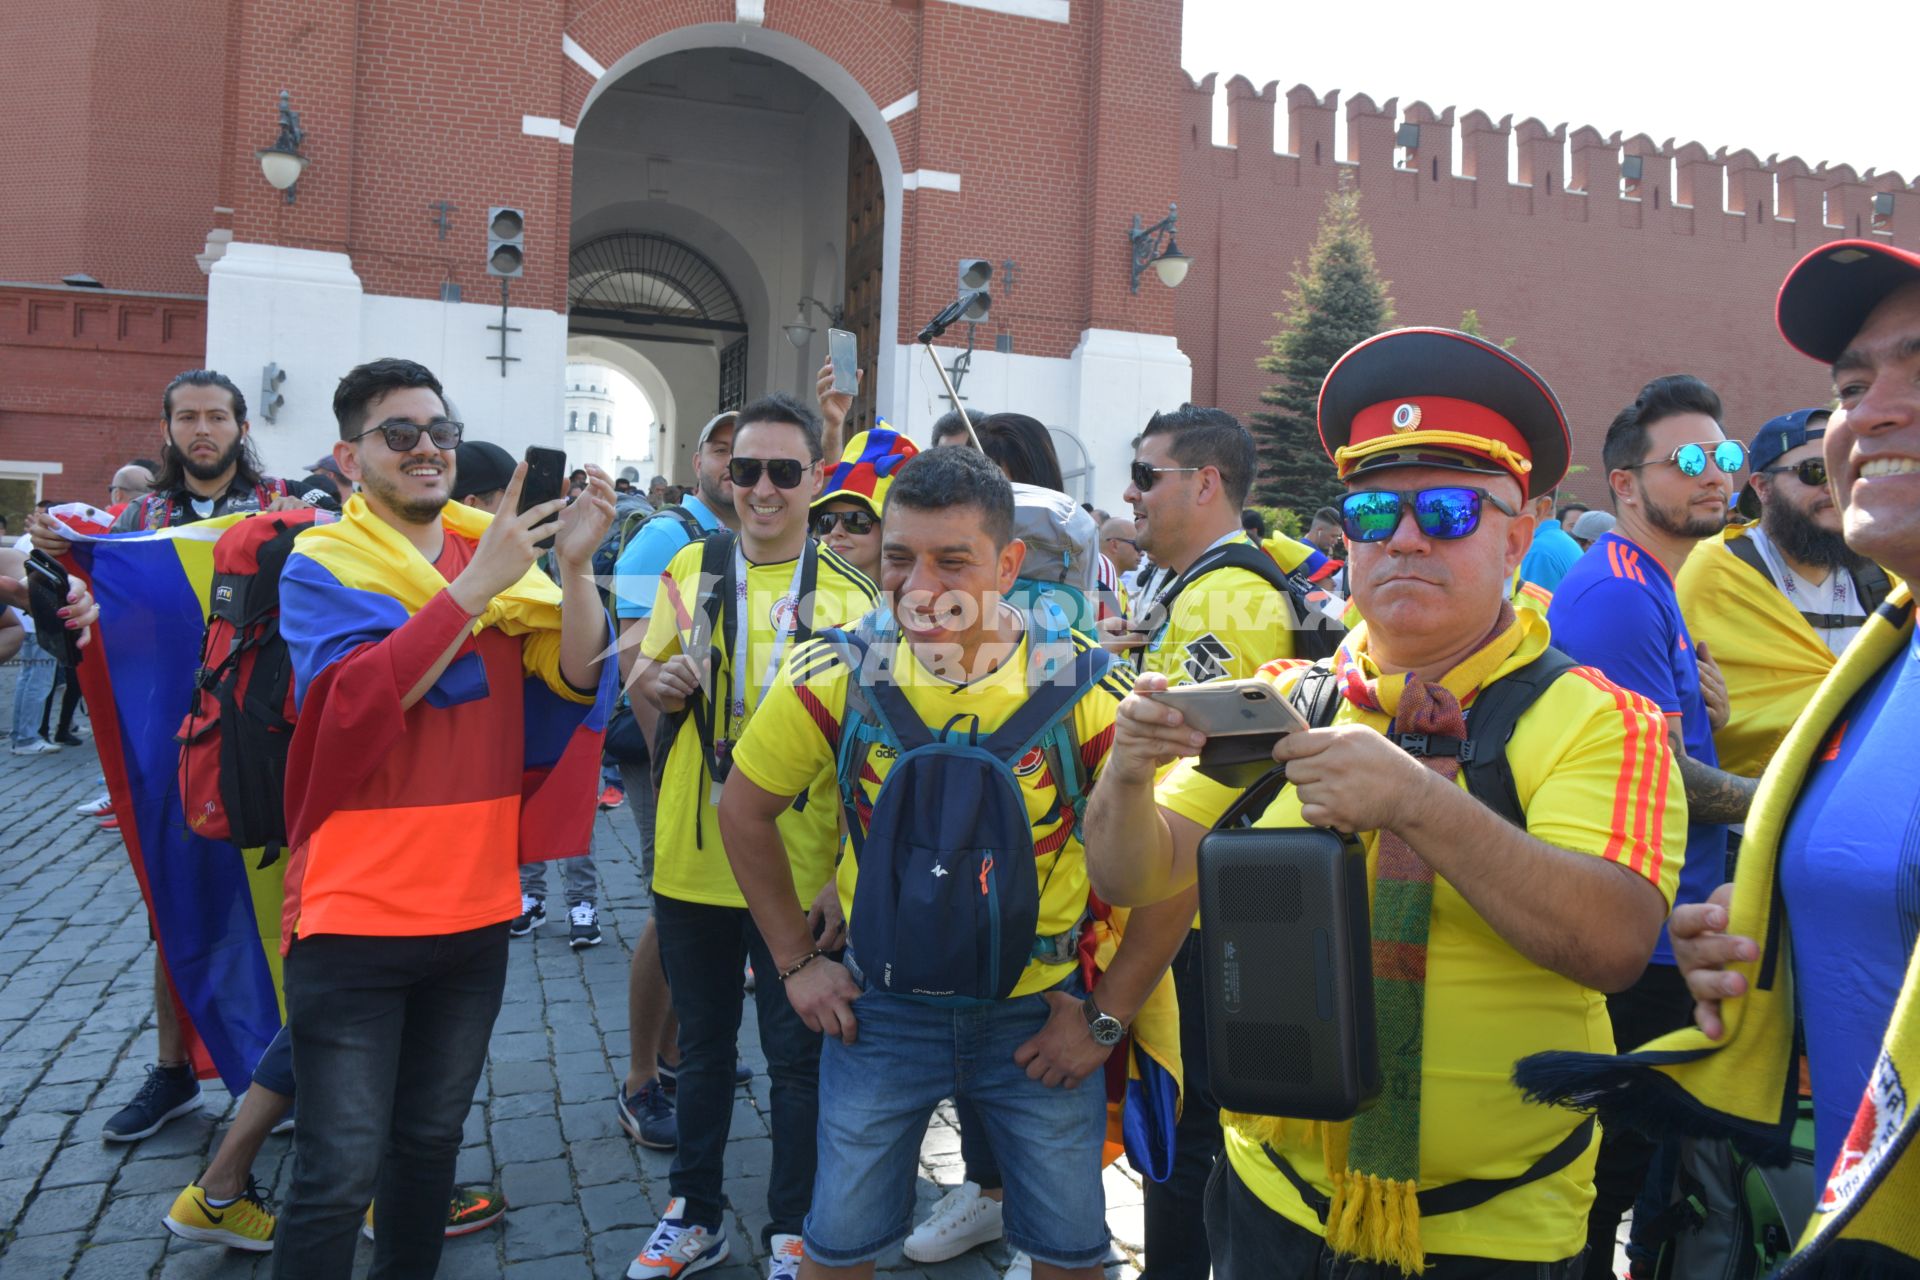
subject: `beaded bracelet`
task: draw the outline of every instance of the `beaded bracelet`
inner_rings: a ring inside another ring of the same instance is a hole
[[[778,975],[779,980],[783,983],[806,967],[813,960],[824,954],[819,948],[815,948],[792,965],[780,971]]]

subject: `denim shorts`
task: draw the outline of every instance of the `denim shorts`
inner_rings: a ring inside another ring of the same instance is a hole
[[[818,1172],[803,1235],[808,1255],[832,1267],[873,1259],[909,1234],[922,1136],[935,1106],[949,1096],[971,1101],[1003,1174],[1005,1239],[1038,1260],[1070,1269],[1100,1264],[1109,1252],[1101,1168],[1106,1116],[1102,1074],[1096,1072],[1074,1089],[1052,1088],[1028,1077],[1012,1056],[1047,1021],[1050,1005],[1038,994],[977,1006],[940,1006],[869,990],[853,1006],[859,1029],[853,1046],[829,1035],[824,1041],[819,1074]],[[1055,989],[1083,994],[1076,975]]]
[[[288,1028],[283,1025],[264,1051],[253,1072],[252,1082],[283,1096],[292,1097],[295,1091],[290,1034]]]

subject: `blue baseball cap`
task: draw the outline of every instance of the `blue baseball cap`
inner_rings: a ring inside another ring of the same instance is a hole
[[[1787,453],[1801,446],[1823,438],[1831,410],[1822,407],[1802,409],[1770,419],[1756,435],[1749,448],[1749,479],[1739,495],[1738,506],[1742,514],[1756,519],[1759,513],[1758,497],[1753,495],[1751,477],[1762,472]]]

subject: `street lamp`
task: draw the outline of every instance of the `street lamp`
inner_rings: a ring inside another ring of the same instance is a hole
[[[837,327],[844,319],[844,308],[834,306],[803,295],[796,305],[796,313],[793,321],[783,326],[783,330],[795,349],[804,350],[816,329],[810,322],[810,307],[817,307],[828,317],[830,325]]]
[[[279,96],[279,134],[273,146],[255,151],[265,178],[275,189],[284,191],[287,203],[296,201],[296,185],[309,161],[299,151],[304,135],[300,127],[298,113],[291,110],[289,92],[283,88]]]
[[[1151,265],[1164,287],[1175,288],[1185,279],[1193,260],[1178,248],[1174,233],[1177,220],[1177,204],[1170,204],[1167,217],[1149,227],[1143,227],[1139,216],[1135,214],[1129,234],[1131,257],[1130,291],[1137,294],[1141,275]]]

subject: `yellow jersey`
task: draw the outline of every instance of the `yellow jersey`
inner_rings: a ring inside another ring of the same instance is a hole
[[[665,766],[656,811],[654,891],[670,898],[715,906],[747,907],[721,843],[717,817],[717,795],[693,715],[686,716],[675,737]],[[736,738],[753,721],[764,698],[763,677],[797,614],[798,560],[747,565],[745,609],[735,611],[748,625],[745,675],[734,671],[736,639],[714,635],[709,689],[715,739]],[[793,861],[796,889],[803,904],[810,902],[832,873],[838,806],[831,768],[820,778],[803,780],[791,793],[808,792],[805,803],[782,814],[778,823]],[[662,662],[683,651],[679,608],[697,616],[703,543],[692,543],[674,555],[662,577],[640,650],[645,659]],[[814,631],[851,623],[874,607],[877,591],[874,582],[826,547],[819,547],[810,625]],[[736,697],[743,705],[744,717],[731,714]]]
[[[1173,602],[1165,625],[1135,657],[1139,671],[1166,675],[1170,685],[1253,677],[1266,662],[1293,656],[1290,600],[1257,574],[1243,568],[1228,567],[1208,572],[1180,592]],[[1245,533],[1239,533],[1223,541],[1258,547]]]
[[[1582,1119],[1567,1111],[1526,1103],[1509,1078],[1518,1059],[1550,1049],[1609,1054],[1615,1050],[1604,995],[1523,958],[1444,877],[1435,876],[1428,939],[1420,1118],[1421,1188],[1516,1175],[1566,1138]],[[1686,843],[1684,791],[1659,708],[1588,668],[1577,668],[1552,684],[1519,720],[1506,753],[1531,835],[1558,848],[1613,861],[1650,881],[1671,905]],[[1461,1212],[1423,1217],[1419,1233],[1427,1253],[1545,1262],[1569,1257],[1583,1246],[1591,1201],[1596,1142],[1568,1167]],[[1322,1235],[1324,1228],[1256,1138],[1228,1127],[1225,1148],[1238,1175],[1265,1204],[1298,1226]],[[1238,796],[1183,762],[1157,789],[1160,805],[1209,828]],[[1549,643],[1545,618],[1520,610],[1508,632],[1492,643],[1512,649],[1495,667],[1491,681],[1532,661]],[[1283,1142],[1276,1148],[1295,1172],[1324,1196],[1332,1192],[1318,1135]],[[1286,787],[1257,821],[1259,827],[1305,826],[1296,792]],[[1388,717],[1342,700],[1334,722],[1386,729]],[[1306,664],[1273,664],[1262,676],[1289,691]],[[1365,656],[1364,626],[1345,641],[1369,679],[1377,675]],[[1370,881],[1376,870],[1378,832],[1363,832]],[[1470,707],[1472,689],[1452,690]]]
[[[837,648],[815,638],[796,648],[734,753],[734,766],[757,785],[777,795],[796,795],[824,773],[829,793],[837,787],[836,765],[849,671]],[[1038,747],[1014,767],[1032,826],[1040,894],[1038,936],[1051,937],[1072,929],[1087,909],[1089,886],[1083,848],[1075,834],[1073,816],[1057,803],[1055,780]],[[976,721],[982,738],[1002,726],[1027,699],[1028,644],[1024,636],[1012,658],[992,673],[965,684],[955,684],[929,671],[906,642],[899,640],[890,665],[902,693],[927,726],[938,729],[961,717]],[[1073,729],[1085,785],[1090,788],[1111,749],[1117,704],[1132,689],[1132,671],[1117,664],[1075,703]],[[885,745],[874,746],[859,779],[862,811],[870,811],[895,758]],[[1052,987],[1074,966],[1030,961],[1011,995],[1021,996]],[[848,840],[837,879],[843,909],[850,919],[859,866]],[[1075,652],[1094,647],[1093,639],[1073,633]],[[825,807],[838,810],[836,793]]]

